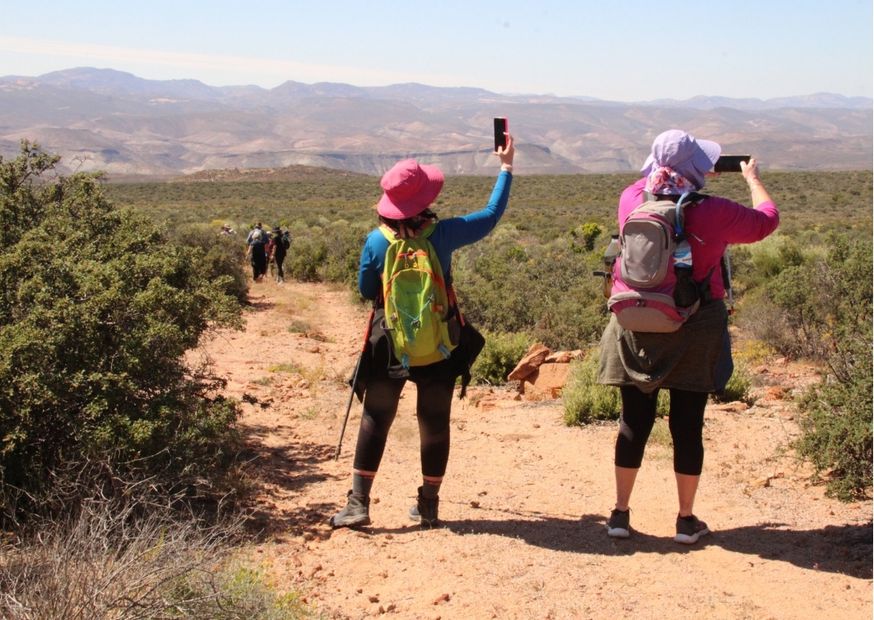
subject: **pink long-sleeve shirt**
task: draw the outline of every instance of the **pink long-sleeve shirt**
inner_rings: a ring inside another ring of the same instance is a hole
[[[751,243],[764,239],[776,229],[779,223],[779,211],[772,201],[763,202],[752,209],[724,198],[711,196],[694,206],[685,209],[685,230],[691,247],[693,260],[693,279],[702,282],[712,270],[710,288],[712,300],[725,298],[725,290],[720,267],[720,259],[729,244]],[[619,201],[618,214],[620,233],[628,214],[645,201],[645,177],[624,189]]]

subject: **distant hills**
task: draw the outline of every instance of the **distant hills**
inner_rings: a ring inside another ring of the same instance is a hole
[[[544,95],[503,95],[476,88],[444,88],[412,83],[377,87],[360,87],[347,84],[286,82],[270,90],[255,86],[214,87],[195,80],[149,80],[111,69],[77,68],[37,76],[0,77],[0,155],[13,157],[22,138],[38,141],[47,151],[61,154],[67,169],[104,170],[114,177],[129,175],[177,175],[207,170],[311,165],[378,175],[398,159],[409,156],[440,165],[448,174],[486,174],[496,169],[491,152],[491,117],[508,116],[518,147],[517,163],[525,173],[616,172],[638,169],[654,136],[664,129],[679,127],[722,144],[725,153],[754,153],[767,168],[816,170],[872,168],[872,99],[824,93],[767,100],[699,96],[685,101],[659,100],[625,103]]]

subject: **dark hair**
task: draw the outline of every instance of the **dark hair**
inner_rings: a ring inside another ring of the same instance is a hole
[[[394,219],[385,217],[380,215],[379,219],[381,223],[385,224],[395,231],[399,231],[402,226],[413,231],[417,231],[438,219],[438,215],[430,209],[426,209],[413,217],[402,219]]]

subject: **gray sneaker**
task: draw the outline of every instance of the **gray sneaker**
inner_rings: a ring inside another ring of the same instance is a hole
[[[675,541],[684,544],[693,544],[697,542],[699,538],[710,533],[706,524],[693,515],[686,517],[677,517]]]
[[[330,524],[332,528],[349,527],[367,525],[371,523],[369,516],[369,498],[362,495],[355,494],[350,490],[347,494],[347,503],[344,508],[330,519]]]
[[[628,538],[630,535],[630,510],[621,511],[617,509],[613,509],[607,524],[607,533],[609,537],[616,538]]]
[[[438,517],[439,498],[425,498],[422,494],[422,487],[418,487],[418,491],[417,504],[409,509],[409,517],[414,521],[419,522],[422,529],[438,528],[441,524]]]

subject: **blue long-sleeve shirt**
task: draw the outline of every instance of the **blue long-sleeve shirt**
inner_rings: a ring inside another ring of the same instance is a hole
[[[513,175],[505,170],[499,174],[486,208],[463,216],[438,221],[435,229],[429,238],[437,253],[447,284],[451,282],[451,260],[453,251],[480,240],[485,237],[494,229],[504,212],[508,202]],[[359,289],[363,297],[369,299],[376,299],[379,295],[385,256],[389,242],[378,228],[369,233],[362,251],[359,269]]]

